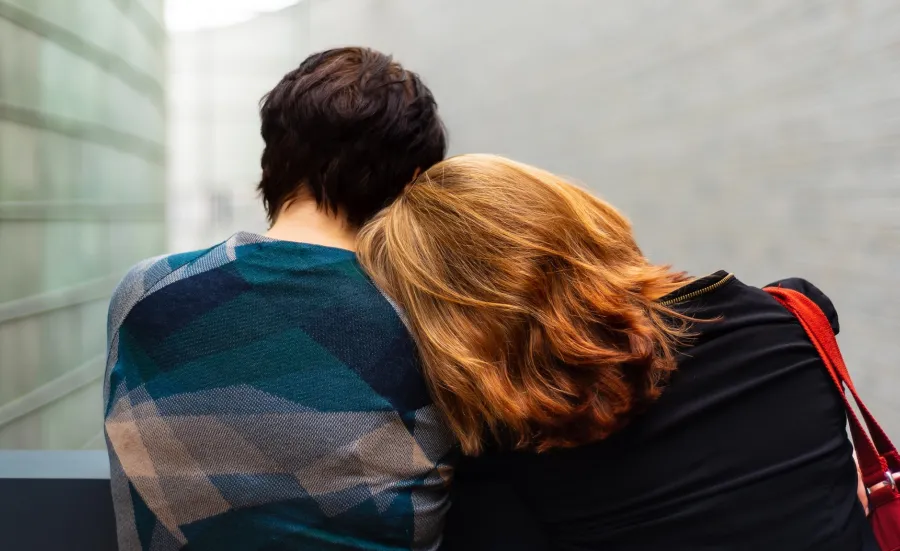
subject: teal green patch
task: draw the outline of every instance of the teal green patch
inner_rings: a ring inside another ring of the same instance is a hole
[[[148,382],[147,389],[151,396],[158,397],[170,395],[173,388],[183,393],[243,384],[248,384],[271,394],[282,397],[314,410],[323,411],[378,411],[391,409],[390,404],[375,392],[352,370],[338,360],[302,331],[291,329],[269,337],[264,341],[256,341],[187,363]]]
[[[293,282],[297,277],[304,278],[317,272],[335,273],[335,267],[350,262],[355,264],[355,255],[349,251],[304,245],[296,243],[268,244],[264,247],[242,255],[241,261],[226,268],[241,276],[247,283],[264,284],[275,281]]]
[[[169,266],[170,270],[174,271],[202,257],[208,253],[207,249],[200,251],[195,251],[171,255],[165,258]]]
[[[149,509],[144,501],[132,484],[128,481],[128,486],[130,493],[133,506],[135,524],[139,539],[144,549],[149,549],[151,545],[153,533],[157,522],[158,522],[153,512]]]
[[[120,377],[125,380],[128,390],[133,390],[145,381],[154,379],[159,373],[158,364],[146,353],[141,345],[130,334],[126,326],[122,326],[118,333],[119,341],[118,360],[115,367],[117,371],[121,370]]]

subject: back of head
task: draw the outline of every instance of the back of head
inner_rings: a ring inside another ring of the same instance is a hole
[[[263,175],[259,187],[271,223],[283,207],[301,193],[309,193],[323,209],[344,215],[351,226],[358,227],[395,198],[420,170],[424,170],[443,159],[446,153],[446,134],[432,94],[416,74],[403,68],[389,56],[367,48],[350,47],[330,50],[311,55],[296,69],[287,74],[261,101],[261,132],[265,145],[261,162]]]
[[[540,450],[578,445],[601,439],[623,426],[632,414],[657,397],[668,373],[675,368],[673,346],[685,333],[685,321],[654,301],[682,285],[686,276],[648,263],[635,242],[628,221],[607,203],[545,171],[495,156],[466,155],[445,160],[425,172],[397,201],[361,230],[358,256],[378,285],[406,311],[425,366],[425,373],[436,399],[467,453],[480,453],[486,435],[512,437],[514,446]]]

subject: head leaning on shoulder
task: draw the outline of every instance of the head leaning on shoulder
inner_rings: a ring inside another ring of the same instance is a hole
[[[686,275],[649,263],[636,244],[629,222],[611,205],[548,172],[494,155],[464,155],[448,159],[425,171],[403,195],[362,229],[356,246],[360,260],[375,281],[407,314],[434,397],[467,454],[479,454],[487,439],[500,437],[513,446],[541,450],[579,445],[602,439],[623,426],[631,416],[657,397],[668,374],[675,366],[673,346],[686,332],[685,320],[654,301],[683,285]]]
[[[444,158],[447,146],[446,132],[431,92],[416,73],[406,70],[389,56],[368,48],[348,47],[328,50],[310,56],[295,70],[288,73],[260,102],[261,134],[266,146],[261,158],[262,177],[258,186],[271,224],[293,203],[301,199],[313,201],[323,211],[342,219],[351,228],[357,228],[397,197],[416,175]]]

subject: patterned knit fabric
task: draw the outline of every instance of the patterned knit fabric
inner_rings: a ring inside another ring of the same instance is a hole
[[[351,251],[273,240],[254,234],[241,233],[208,250],[147,260],[131,270],[116,291],[110,307],[106,402],[106,430],[121,551],[214,550],[421,550],[438,548],[446,508],[453,442],[430,400],[417,366],[413,344],[397,312],[362,273]]]

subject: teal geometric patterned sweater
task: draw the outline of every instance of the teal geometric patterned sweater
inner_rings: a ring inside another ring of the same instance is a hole
[[[116,290],[110,307],[105,419],[120,551],[431,550],[439,547],[448,500],[454,443],[429,398],[418,368],[413,342],[394,308],[363,274],[352,251],[273,240],[255,234],[241,233],[207,250],[147,260],[132,269]]]

